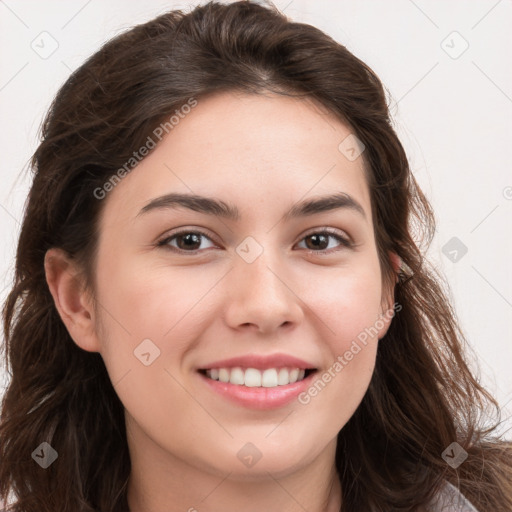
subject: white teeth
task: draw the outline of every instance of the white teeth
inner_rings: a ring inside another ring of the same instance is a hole
[[[241,368],[237,367],[231,369],[231,373],[229,381],[231,384],[242,385],[244,384],[244,372]]]
[[[228,369],[224,368],[220,368],[219,371],[219,381],[227,383],[230,379],[230,373]]]
[[[289,382],[289,372],[287,368],[282,368],[279,370],[278,379],[278,385],[287,385]]]
[[[248,387],[265,387],[269,388],[291,384],[304,379],[305,375],[305,369],[293,368],[270,368],[262,371],[254,368],[248,368],[234,367],[232,368],[215,368],[206,371],[206,375],[211,379],[226,383],[230,383],[236,385],[244,385]]]
[[[298,369],[295,368],[290,371],[289,378],[290,383],[293,383],[297,381],[299,373],[299,369]]]
[[[248,368],[245,372],[244,381],[244,385],[248,387],[259,387],[261,386],[262,376],[261,372],[259,370],[251,368]]]
[[[278,381],[277,370],[275,369],[268,369],[263,372],[261,382],[263,387],[275,387],[278,385]]]

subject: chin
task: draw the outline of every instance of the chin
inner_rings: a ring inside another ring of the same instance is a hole
[[[270,476],[277,479],[283,478],[296,472],[310,464],[321,449],[316,450],[312,447],[308,448],[303,445],[300,451],[294,447],[284,444],[278,445],[262,441],[257,444],[248,442],[242,445],[238,441],[234,450],[223,450],[218,453],[211,452],[212,460],[202,462],[200,467],[205,468],[205,463],[211,466],[214,472],[223,476],[230,473],[230,480],[248,481],[261,480],[267,480]]]

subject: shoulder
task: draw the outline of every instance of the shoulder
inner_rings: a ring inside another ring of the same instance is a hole
[[[440,492],[427,508],[427,512],[479,512],[461,492],[455,487],[446,481]]]

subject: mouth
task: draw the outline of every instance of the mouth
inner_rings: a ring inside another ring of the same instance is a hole
[[[314,376],[319,370],[305,361],[284,354],[277,354],[273,356],[258,356],[254,355],[215,362],[197,370],[202,382],[206,385],[208,390],[235,406],[261,411],[278,409],[290,404],[313,383]]]
[[[282,353],[272,354],[248,354],[207,363],[197,369],[197,373],[210,392],[235,406],[260,410],[269,410],[283,407],[293,402],[301,392],[305,391],[312,383],[315,374],[319,371],[316,365],[288,354]]]
[[[287,386],[307,379],[317,369],[311,368],[287,367],[275,367],[263,369],[235,366],[237,367],[224,367],[205,369],[200,369],[199,373],[211,380],[249,388],[275,388]]]

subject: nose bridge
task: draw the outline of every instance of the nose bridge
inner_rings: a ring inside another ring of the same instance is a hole
[[[238,263],[240,270],[239,277],[244,288],[243,292],[248,292],[248,296],[262,295],[268,297],[268,302],[277,300],[282,301],[288,300],[286,287],[283,284],[284,276],[279,276],[282,265],[279,265],[275,257],[270,257],[268,252],[258,257],[253,263],[249,264]]]
[[[236,272],[239,278],[244,278],[252,282],[254,286],[263,284],[268,280],[271,285],[277,277],[276,272],[271,271],[272,267],[279,268],[281,258],[276,247],[277,242],[273,240],[271,235],[264,237],[258,234],[258,241],[252,236],[247,236],[236,248],[237,257],[234,263]]]
[[[231,274],[230,290],[227,311],[227,321],[233,327],[238,327],[249,324],[257,326],[259,331],[267,331],[275,329],[284,324],[288,325],[299,322],[302,315],[302,311],[299,300],[290,288],[289,278],[282,263],[282,258],[276,249],[269,246],[255,245],[254,239],[242,242],[237,248],[237,256],[234,262],[234,268]]]

